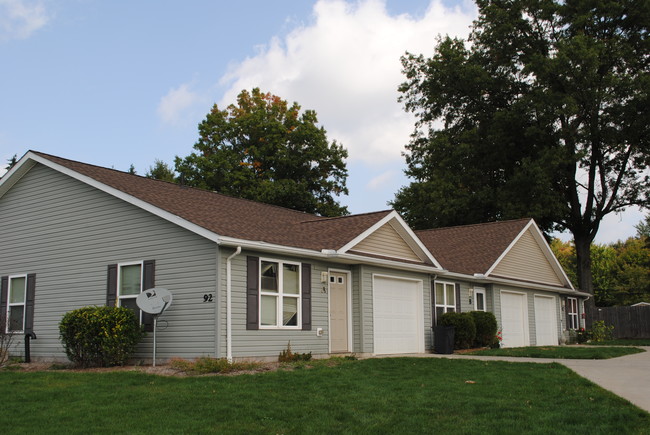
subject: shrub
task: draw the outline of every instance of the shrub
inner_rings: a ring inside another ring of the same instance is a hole
[[[455,326],[454,339],[454,349],[466,349],[471,347],[474,342],[476,334],[476,328],[473,317],[470,313],[460,313],[450,312],[442,315],[439,324],[443,326]]]
[[[586,331],[584,328],[580,328],[580,329],[576,331],[576,342],[579,344],[583,344],[590,340],[591,338],[591,333],[590,331]]]
[[[71,311],[64,315],[59,325],[60,337],[68,358],[77,365],[84,367],[104,367],[125,364],[134,351],[137,344],[142,338],[144,334],[132,310],[122,307],[90,306]]]
[[[291,349],[290,342],[288,342],[287,349],[283,350],[279,355],[278,362],[288,362],[309,361],[312,359],[312,352],[306,353],[294,353]]]
[[[469,313],[473,318],[476,329],[476,335],[474,343],[475,347],[485,347],[490,346],[494,343],[497,332],[497,322],[493,312],[473,311]]]
[[[610,325],[606,325],[604,321],[596,321],[592,324],[592,328],[590,333],[591,335],[591,340],[595,342],[599,342],[613,339],[613,334],[614,326]]]
[[[12,345],[13,341],[13,334],[7,333],[5,328],[6,322],[4,313],[0,313],[0,367],[2,367],[9,362],[10,358],[10,349]]]

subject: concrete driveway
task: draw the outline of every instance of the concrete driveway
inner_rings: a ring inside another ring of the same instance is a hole
[[[457,354],[446,355],[442,354],[420,354],[378,355],[378,357],[396,357],[400,356],[446,358],[455,359],[476,359],[490,361],[496,361],[547,363],[557,362],[564,365],[583,377],[629,401],[645,411],[650,412],[650,347],[634,346],[644,349],[645,352],[621,357],[603,360],[558,359],[503,357],[495,357]]]
[[[637,347],[643,348],[646,352],[605,360],[556,360],[560,363],[602,387],[628,400],[640,408],[650,412],[650,347]]]

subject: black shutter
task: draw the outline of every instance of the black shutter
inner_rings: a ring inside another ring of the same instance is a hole
[[[259,257],[249,256],[247,258],[247,290],[246,327],[247,330],[259,330],[259,290],[258,286],[259,282]]]
[[[155,287],[155,260],[147,260],[143,262],[143,286],[142,291],[150,289]],[[153,315],[148,313],[142,312],[141,315],[142,320],[142,324],[146,332],[153,332]]]
[[[116,306],[117,292],[117,264],[113,264],[108,266],[107,280],[107,294],[106,305],[110,307]]]
[[[455,283],[455,288],[456,308],[456,312],[460,313],[461,311],[461,298],[460,285],[459,283]]]
[[[431,294],[432,316],[432,326],[436,326],[438,321],[437,317],[436,302],[436,294],[435,281],[431,281]]]
[[[302,330],[306,330],[308,331],[312,329],[311,306],[311,264],[302,263],[302,275],[301,279],[302,283]]]
[[[25,333],[32,333],[33,331],[34,314],[35,292],[35,284],[36,274],[27,274],[26,291],[25,319]]]
[[[6,323],[8,319],[6,319],[7,311],[8,286],[8,276],[2,276],[0,282],[0,328],[2,328],[2,332],[6,331],[7,323]]]

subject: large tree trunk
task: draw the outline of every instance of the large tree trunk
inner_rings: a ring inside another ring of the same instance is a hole
[[[577,278],[578,278],[579,291],[585,292],[591,294],[592,296],[589,300],[585,302],[585,307],[589,313],[595,306],[595,300],[593,282],[591,270],[591,260],[590,256],[592,237],[574,233],[574,241],[576,252]]]

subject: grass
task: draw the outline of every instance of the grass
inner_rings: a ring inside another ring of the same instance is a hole
[[[582,378],[560,364],[513,363],[490,361],[417,358],[388,358],[340,362],[333,366],[321,365],[308,369],[278,371],[236,376],[163,377],[134,372],[0,372],[0,397],[12,399],[3,401],[0,424],[5,434],[30,433],[110,434],[123,433],[243,433],[250,434],[285,433],[495,433],[506,434],[535,433],[627,433],[650,434],[650,415],[626,401]]]
[[[614,339],[598,342],[589,342],[584,344],[590,345],[605,346],[650,346],[650,339]]]
[[[512,348],[490,349],[480,350],[467,353],[473,355],[541,358],[570,359],[608,359],[643,352],[644,350],[631,347],[594,347],[572,346],[546,346],[544,347],[528,347]]]

